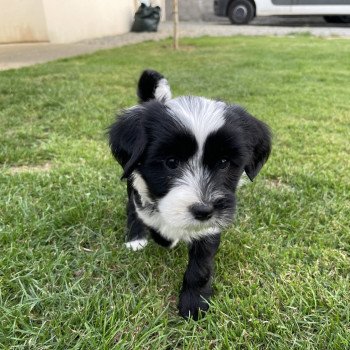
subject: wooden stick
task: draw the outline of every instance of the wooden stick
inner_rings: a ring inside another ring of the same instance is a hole
[[[178,6],[178,0],[173,0],[173,17],[174,31],[174,35],[173,46],[176,51],[179,47],[179,40],[178,25],[179,21]]]

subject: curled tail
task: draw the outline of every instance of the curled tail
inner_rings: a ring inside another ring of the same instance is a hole
[[[139,79],[137,91],[137,95],[138,95],[140,103],[155,99],[163,103],[170,99],[171,99],[171,91],[168,82],[163,75],[156,71],[152,70],[144,70]]]

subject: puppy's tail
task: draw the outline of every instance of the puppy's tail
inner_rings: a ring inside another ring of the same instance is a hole
[[[140,103],[155,99],[163,103],[170,99],[171,99],[171,91],[168,82],[163,75],[153,70],[144,70],[140,77],[138,84],[137,94],[139,98]]]

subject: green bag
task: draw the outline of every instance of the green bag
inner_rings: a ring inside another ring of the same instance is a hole
[[[151,7],[153,6],[148,6],[142,3],[135,14],[134,18],[134,22],[131,29],[132,32],[145,32],[143,31],[152,32],[156,32],[157,30],[160,19],[160,14],[161,10],[159,6]]]

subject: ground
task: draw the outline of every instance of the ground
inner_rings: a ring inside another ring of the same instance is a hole
[[[350,349],[350,233],[349,226],[350,208],[349,147],[350,41],[342,39],[322,39],[304,35],[292,35],[285,37],[244,37],[183,39],[181,51],[172,52],[170,40],[144,43],[18,70],[0,72],[0,198],[0,348],[11,349],[332,349]],[[238,191],[239,207],[235,224],[223,234],[223,240],[216,259],[215,292],[208,314],[198,322],[184,320],[177,315],[177,297],[187,259],[186,246],[180,245],[170,252],[150,243],[142,252],[129,252],[124,247],[125,213],[125,184],[120,181],[121,170],[113,160],[108,149],[105,133],[117,110],[135,104],[135,85],[140,72],[146,67],[155,69],[166,75],[173,88],[174,95],[193,94],[239,103],[271,126],[274,134],[273,152],[270,159],[253,184],[246,185]]]
[[[232,25],[227,18],[213,16],[210,22],[181,22],[179,26],[179,37],[198,37],[206,35],[211,36],[231,36],[240,35],[255,36],[259,35],[278,36],[282,36],[299,33],[300,34],[310,34],[321,37],[333,37],[350,38],[350,24],[330,24],[325,22],[322,17],[307,16],[285,17],[258,17],[254,19],[250,25]],[[12,68],[18,68],[35,64],[48,62],[60,58],[66,58],[94,52],[104,49],[118,47],[128,44],[133,44],[149,40],[158,40],[167,38],[173,35],[173,22],[160,22],[157,32],[147,32],[137,33],[129,32],[122,35],[116,35],[99,38],[84,40],[80,42],[63,44],[55,44],[44,42],[38,43],[12,44],[0,45],[0,71]]]

